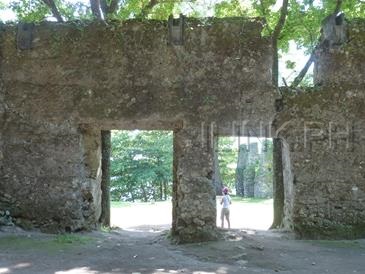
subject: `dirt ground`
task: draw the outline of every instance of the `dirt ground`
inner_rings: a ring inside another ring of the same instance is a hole
[[[219,241],[199,244],[174,245],[166,238],[167,232],[145,232],[152,227],[140,227],[139,232],[135,232],[118,229],[107,232],[95,232],[66,236],[59,236],[13,230],[0,232],[0,274],[52,274],[93,274],[122,273],[131,274],[144,273],[148,274],[179,273],[205,274],[252,273],[335,273],[341,274],[354,273],[365,273],[365,240],[349,241],[304,241],[294,240],[291,235],[275,232],[264,232],[235,230],[225,231],[225,238]]]
[[[309,241],[295,240],[292,234],[280,232],[249,229],[240,229],[222,230],[223,236],[221,240],[213,242],[182,245],[172,244],[168,238],[168,224],[164,223],[160,224],[147,224],[147,220],[159,220],[149,215],[155,211],[149,207],[151,212],[144,211],[144,225],[138,225],[132,216],[124,216],[123,223],[128,227],[114,229],[110,231],[60,235],[49,235],[36,232],[27,232],[11,227],[0,227],[0,274],[105,274],[110,273],[143,274],[189,273],[193,274],[278,273],[317,273],[345,274],[352,273],[365,273],[365,240],[347,241]],[[115,213],[121,213],[119,208],[112,216],[119,218]],[[162,210],[159,206],[155,209]],[[129,224],[124,221],[130,220]]]

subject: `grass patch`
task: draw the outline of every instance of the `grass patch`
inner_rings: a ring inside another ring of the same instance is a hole
[[[81,245],[86,244],[92,242],[92,238],[85,236],[73,234],[59,234],[54,238],[54,242],[61,245],[65,245],[72,244]]]
[[[78,246],[93,242],[93,239],[90,237],[80,235],[68,234],[62,234],[58,235],[44,238],[24,236],[16,236],[12,235],[10,236],[0,237],[0,246],[3,250],[7,249],[28,251],[30,250],[34,251],[55,252],[69,248]]]
[[[129,202],[115,201],[111,201],[111,207],[113,208],[117,208],[130,207],[135,203]]]
[[[171,201],[167,200],[169,201],[152,201],[144,202],[140,201],[132,202],[112,201],[111,202],[111,208],[119,208],[130,207],[140,205],[146,206],[144,205],[150,205],[152,206],[158,204],[171,203]]]

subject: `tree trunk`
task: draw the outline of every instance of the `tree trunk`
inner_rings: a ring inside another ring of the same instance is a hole
[[[165,181],[163,182],[164,190],[164,199],[166,202],[167,198],[167,182]]]
[[[213,184],[215,189],[216,195],[221,195],[222,193],[223,183],[221,177],[219,163],[218,155],[219,157],[218,142],[218,137],[214,137],[214,141],[213,160]]]
[[[142,184],[141,188],[142,192],[142,199],[144,202],[148,202],[148,198],[147,195],[146,190]]]
[[[162,201],[163,199],[163,185],[161,181],[159,183],[159,200]]]
[[[282,140],[279,138],[274,138],[273,141],[273,192],[274,206],[273,204],[274,210],[274,219],[271,228],[278,228],[282,227],[283,222],[284,210],[284,186],[283,175],[282,152]]]
[[[52,15],[56,18],[58,22],[64,22],[64,21],[54,1],[55,0],[43,0],[44,3],[51,9]]]
[[[283,219],[284,213],[284,186],[283,177],[282,154],[282,141],[278,138],[273,138],[273,185],[274,207],[274,219],[271,228],[281,227]],[[280,12],[280,17],[274,29],[272,36],[273,65],[272,70],[272,81],[274,86],[278,87],[279,70],[278,63],[278,41],[283,28],[285,24],[288,12],[289,0],[283,0],[282,6]]]
[[[300,72],[295,78],[291,85],[292,88],[296,88],[302,81],[311,65],[314,62],[315,58],[315,51],[313,51],[310,56],[310,57],[303,68]]]
[[[90,4],[92,13],[95,18],[99,20],[103,20],[101,9],[100,2],[100,0],[90,0]]]
[[[101,202],[101,206],[102,210],[100,218],[100,223],[105,226],[110,226],[110,167],[111,145],[111,131],[101,131],[102,154],[102,172],[101,189],[102,193]]]

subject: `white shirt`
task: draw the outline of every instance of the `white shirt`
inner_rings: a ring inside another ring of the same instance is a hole
[[[229,195],[227,194],[228,195],[224,195],[222,198],[223,208],[228,208],[228,210],[231,202],[231,199]]]

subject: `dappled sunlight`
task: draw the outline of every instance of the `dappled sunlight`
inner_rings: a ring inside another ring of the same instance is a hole
[[[103,273],[98,271],[92,270],[88,267],[79,267],[64,271],[57,271],[53,273],[55,274],[94,274]]]
[[[25,268],[29,268],[33,265],[31,263],[27,262],[21,262],[12,266],[4,267],[0,267],[0,274],[7,274],[16,273],[16,270],[24,270]]]
[[[185,269],[174,270],[162,268],[156,269],[155,272],[150,273],[153,274],[173,274],[182,273],[201,274],[226,274],[228,273],[228,269],[224,267],[219,267],[219,268],[212,272],[213,271],[206,271],[189,269],[183,268]],[[137,274],[141,274],[142,273],[136,272],[133,273]]]
[[[194,271],[193,274],[225,274],[229,273],[227,268],[225,267],[219,267],[216,271],[212,272],[198,271]]]
[[[17,269],[21,269],[26,268],[31,266],[31,263],[27,262],[25,263],[19,263],[12,268]]]

